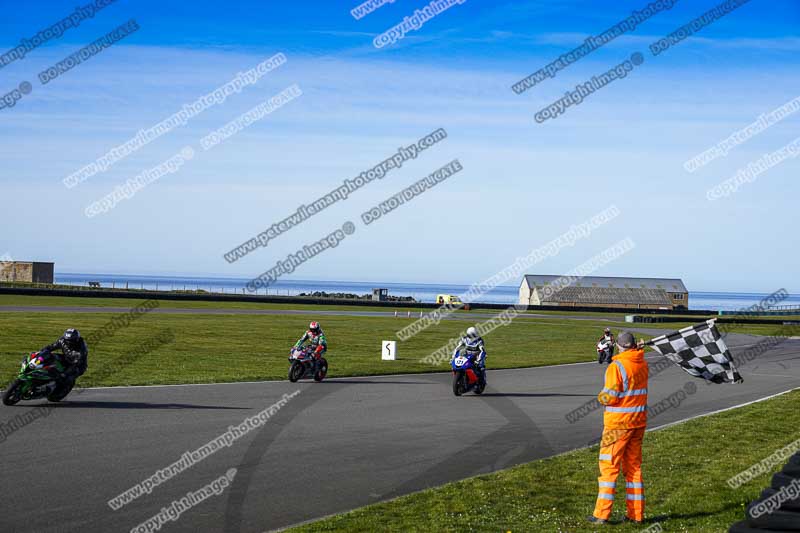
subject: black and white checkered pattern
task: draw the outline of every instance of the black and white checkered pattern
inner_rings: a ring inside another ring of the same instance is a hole
[[[675,363],[692,376],[699,377],[715,383],[737,383],[743,381],[734,364],[733,358],[712,319],[703,323],[685,328],[676,332],[657,337],[645,343]]]

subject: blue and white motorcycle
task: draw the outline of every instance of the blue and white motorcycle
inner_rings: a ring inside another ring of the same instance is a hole
[[[455,396],[460,396],[467,392],[474,391],[476,395],[482,394],[486,386],[486,381],[480,377],[480,370],[476,370],[474,354],[461,355],[460,353],[456,353],[454,358],[450,361],[453,373],[453,391]]]

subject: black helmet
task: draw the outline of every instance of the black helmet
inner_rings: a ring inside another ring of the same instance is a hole
[[[63,337],[68,345],[71,347],[77,347],[81,338],[80,334],[78,330],[73,328],[71,328],[66,330]]]

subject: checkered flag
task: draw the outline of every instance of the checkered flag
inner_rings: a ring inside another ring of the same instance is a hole
[[[733,358],[715,325],[714,320],[709,320],[703,323],[681,329],[673,333],[657,337],[645,343],[675,363],[686,372],[693,376],[702,378],[715,383],[736,383],[744,381],[734,366]]]

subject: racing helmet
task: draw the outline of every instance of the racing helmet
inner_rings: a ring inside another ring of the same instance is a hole
[[[78,346],[81,338],[80,334],[78,330],[74,328],[68,328],[65,332],[63,337],[66,343],[69,347],[74,348]]]

